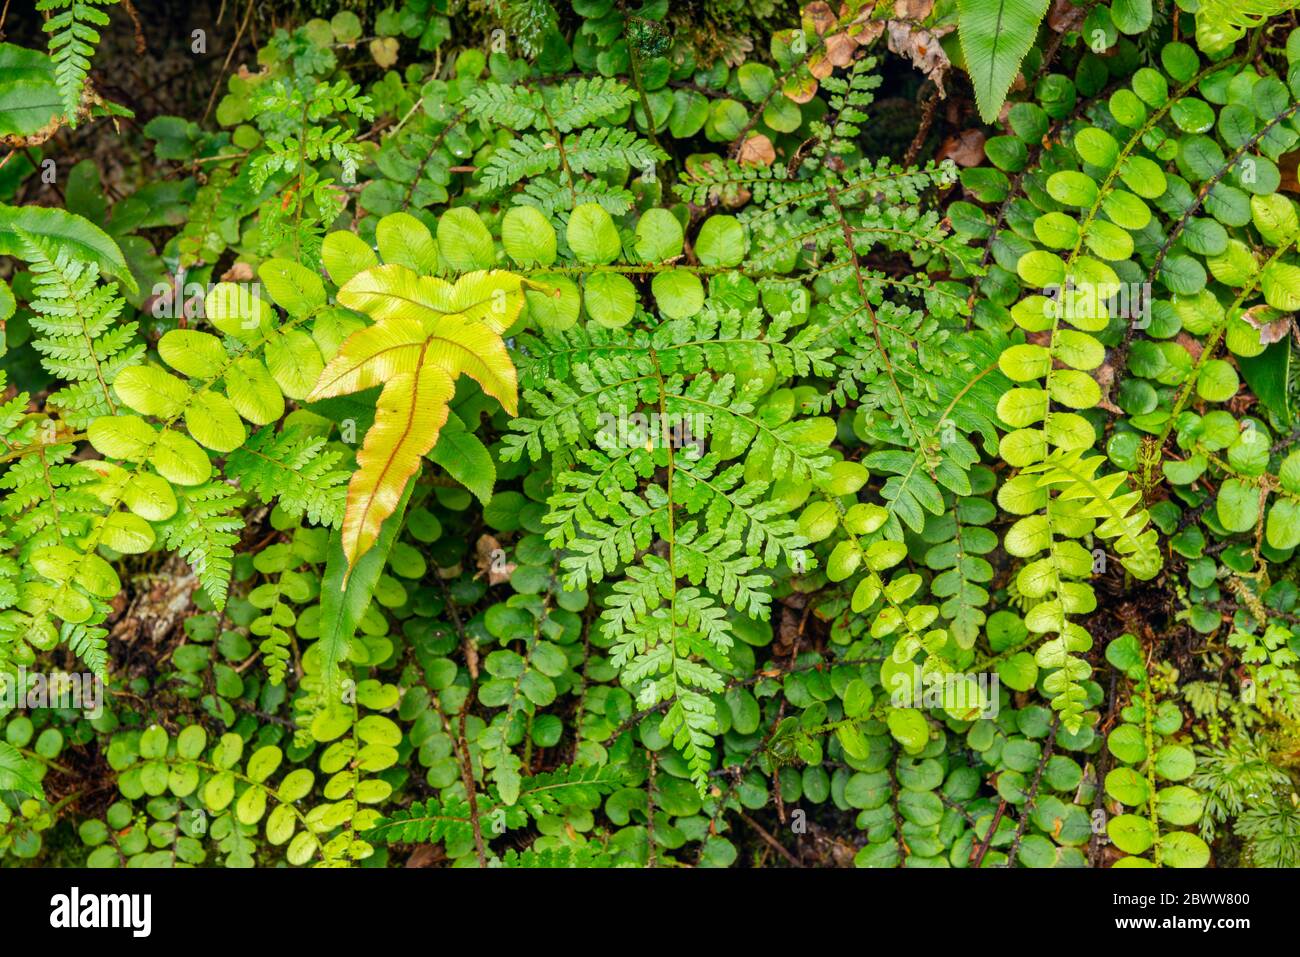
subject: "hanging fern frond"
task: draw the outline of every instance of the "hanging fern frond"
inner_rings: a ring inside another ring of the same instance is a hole
[[[96,46],[100,40],[99,28],[109,25],[109,16],[98,7],[114,4],[118,0],[37,0],[36,9],[41,12],[56,11],[44,22],[43,29],[49,35],[48,48],[55,67],[55,78],[69,125],[75,129],[84,87]]]

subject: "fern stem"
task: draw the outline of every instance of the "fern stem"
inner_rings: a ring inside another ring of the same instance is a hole
[[[1197,191],[1193,201],[1183,213],[1157,251],[1147,275],[1148,284],[1153,283],[1165,258],[1196,212],[1198,212],[1211,191],[1248,151],[1252,150],[1275,126],[1294,115],[1300,107],[1300,99],[1276,115],[1228,157],[1224,165],[1205,181]],[[1116,374],[1111,386],[1112,394],[1116,394],[1127,368],[1127,358],[1131,343],[1139,328],[1130,322],[1120,345],[1112,358],[1111,364]]]
[[[73,772],[67,767],[30,749],[29,748],[15,748],[26,757],[36,761],[53,771],[68,776],[72,776]]]
[[[461,769],[462,782],[465,789],[478,864],[480,868],[487,868],[487,857],[477,800],[478,794],[474,779],[472,763],[466,737],[466,720],[470,704],[474,697],[477,669],[470,669],[470,639],[465,629],[457,606],[441,576],[434,575],[443,594],[445,605],[466,657],[467,668],[470,672],[470,692],[466,697],[460,713],[458,730],[453,730],[452,722],[434,698],[432,702],[442,722],[445,731],[452,739]]]
[[[1300,235],[1281,245],[1259,266],[1251,280],[1246,284],[1230,306],[1224,312],[1223,318],[1208,335],[1197,361],[1182,386],[1174,406],[1163,428],[1157,437],[1157,448],[1163,448],[1178,418],[1188,402],[1201,372],[1216,350],[1226,331],[1227,326],[1233,315],[1253,292],[1265,269],[1293,247],[1300,239]]]
[[[883,367],[894,391],[898,397],[900,411],[914,440],[920,443],[921,437],[907,407],[906,398],[897,380],[891,359],[880,335],[876,313],[870,305],[862,268],[853,237],[854,229],[848,221],[836,188],[830,187],[827,191],[828,197],[836,212],[855,276],[858,295],[872,324],[872,332]]]
[[[1161,849],[1159,835],[1159,827],[1156,803],[1157,799],[1157,791],[1154,748],[1153,713],[1154,704],[1151,687],[1149,668],[1144,675],[1142,685],[1144,704],[1144,741],[1147,754],[1146,776],[1148,787],[1148,811],[1153,837],[1153,861],[1158,868],[1161,862]]]

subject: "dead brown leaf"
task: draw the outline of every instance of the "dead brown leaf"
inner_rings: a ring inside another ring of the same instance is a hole
[[[818,36],[822,36],[837,23],[837,18],[830,5],[822,0],[815,0],[803,9],[804,20],[810,22]]]
[[[1297,172],[1297,168],[1300,164],[1300,150],[1281,155],[1278,164],[1281,175],[1279,190],[1294,193],[1300,193],[1300,176]]]
[[[1196,338],[1185,332],[1180,332],[1175,341],[1185,349],[1189,354],[1194,362],[1198,361],[1203,349],[1203,344]]]
[[[752,135],[746,139],[738,154],[738,161],[743,165],[768,167],[775,161],[776,156],[772,141],[765,135],[760,133]]]
[[[1244,391],[1240,391],[1227,400],[1226,405],[1228,409],[1234,416],[1239,418],[1246,416],[1251,408],[1257,404],[1257,398]]]
[[[884,32],[886,25],[884,21],[876,20],[875,21],[855,22],[847,27],[846,34],[859,46],[865,46],[877,40]]]
[[[1261,344],[1266,345],[1278,342],[1289,334],[1294,324],[1294,316],[1289,314],[1278,315],[1275,310],[1265,305],[1258,305],[1246,310],[1242,315],[1246,322],[1258,331]]]
[[[773,652],[779,656],[790,655],[796,647],[801,633],[801,616],[789,608],[783,606],[777,632],[777,636],[773,646]]]
[[[831,35],[825,40],[826,57],[835,67],[847,67],[853,62],[854,54],[858,43],[846,33],[842,32]]]
[[[221,281],[238,282],[248,282],[253,280],[255,275],[253,267],[249,264],[241,261],[236,261],[221,277]]]
[[[864,4],[855,14],[846,3],[842,5],[840,11],[840,23],[845,23],[852,15],[845,32],[860,46],[867,45],[881,36],[885,28],[885,21],[880,19],[873,19],[875,5],[874,0]]]
[[[753,39],[746,37],[730,36],[722,40],[723,46],[723,58],[727,65],[734,68],[744,63],[754,47]]]
[[[890,21],[888,25],[888,48],[897,55],[909,57],[914,65],[938,86],[941,95],[946,95],[943,79],[951,65],[939,41],[940,37],[950,31],[951,27],[933,33],[929,30],[917,28],[912,24],[900,21]]]
[[[462,650],[464,654],[467,668],[473,681],[477,681],[479,676],[479,655],[478,651],[477,640],[466,636],[462,642]]]
[[[490,535],[484,534],[476,542],[476,563],[479,573],[475,577],[486,575],[489,585],[493,586],[509,581],[517,564],[506,561],[506,553],[496,538]]]
[[[404,864],[404,868],[431,868],[445,859],[442,849],[433,845],[425,844],[416,847]]]
[[[1122,410],[1118,409],[1110,400],[1109,396],[1114,384],[1114,368],[1107,362],[1098,367],[1093,373],[1093,377],[1100,387],[1102,398],[1098,405],[1110,412],[1122,414]]]
[[[1063,33],[1076,30],[1083,24],[1087,11],[1086,7],[1082,5],[1077,6],[1070,0],[1055,0],[1048,14],[1047,21],[1050,28],[1057,33]]]
[[[933,11],[934,0],[895,0],[894,7],[894,16],[899,19],[918,21],[924,20]]]
[[[973,167],[981,165],[985,159],[984,144],[986,138],[981,131],[975,129],[965,130],[947,138],[939,148],[937,159],[950,159],[960,167]]]

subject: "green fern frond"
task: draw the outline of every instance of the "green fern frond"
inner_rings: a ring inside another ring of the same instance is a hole
[[[601,765],[565,765],[548,772],[531,775],[523,779],[516,805],[535,820],[549,814],[556,814],[565,806],[579,805],[585,806],[626,785],[628,773],[624,767],[613,764]]]
[[[177,489],[177,513],[161,526],[164,543],[190,564],[204,590],[217,608],[223,607],[227,596],[233,555],[244,523],[239,511],[242,500],[234,488],[220,482],[210,482],[200,486]]]
[[[528,848],[518,851],[512,848],[507,850],[502,856],[500,866],[513,869],[518,868],[528,869],[537,868],[551,869],[558,868],[596,868],[609,866],[611,858],[599,845],[588,843],[578,846],[549,847],[542,849]]]
[[[1249,841],[1249,856],[1254,866],[1272,868],[1294,868],[1300,865],[1300,809],[1293,791],[1289,796],[1272,795],[1259,805],[1246,810],[1234,824],[1234,832]]]
[[[590,126],[633,103],[637,94],[624,83],[614,78],[596,76],[569,80],[535,90],[524,86],[490,82],[475,87],[466,97],[466,106],[473,118],[504,126],[517,132],[533,129],[553,129],[561,133],[568,133],[583,126]]]
[[[272,426],[255,432],[242,447],[231,453],[226,462],[226,474],[239,482],[241,488],[256,495],[265,504],[275,503],[291,517],[305,516],[312,524],[338,527],[342,520],[349,472],[337,467],[344,457],[342,452],[328,448],[326,439],[301,428],[288,428],[278,433]]]
[[[612,185],[602,179],[568,181],[567,176],[564,182],[543,178],[529,180],[520,192],[513,197],[515,204],[536,208],[549,218],[564,221],[571,210],[583,204],[592,203],[599,205],[612,216],[620,216],[628,212],[635,200],[633,193],[626,188]]]
[[[46,239],[19,232],[24,240],[34,282],[31,325],[38,334],[31,345],[42,355],[42,364],[51,374],[70,383],[49,395],[48,406],[59,411],[71,428],[84,429],[94,418],[116,412],[117,406],[110,385],[122,369],[140,362],[145,346],[134,341],[138,323],[118,321],[125,303],[114,286],[101,283],[97,264],[73,261],[67,249],[57,249]]]
[[[43,29],[49,35],[48,48],[55,67],[55,79],[69,125],[76,128],[77,116],[86,79],[100,34],[96,28],[108,26],[109,16],[97,7],[111,5],[118,0],[40,0],[36,5],[37,12],[58,11],[44,22]]]
[[[1071,515],[1099,520],[1094,534],[1112,541],[1124,566],[1138,578],[1149,579],[1159,571],[1162,563],[1155,529],[1148,527],[1149,515],[1141,506],[1141,494],[1127,488],[1128,475],[1122,472],[1099,475],[1098,470],[1107,461],[1104,455],[1089,456],[1084,450],[1069,451],[1059,450],[1040,463],[1024,468],[1022,474],[1038,474],[1040,487],[1058,491],[1056,501],[1072,503]]]
[[[373,843],[399,844],[430,843],[442,840],[456,840],[471,837],[472,827],[468,802],[461,798],[451,797],[444,800],[431,798],[424,802],[414,802],[410,807],[381,818],[374,826],[363,832],[364,839]]]
[[[562,169],[564,186],[571,187],[576,176],[601,173],[613,168],[651,169],[667,157],[663,151],[637,136],[633,131],[615,127],[589,128],[565,136],[558,144],[550,134],[528,133],[494,151],[483,171],[482,182],[488,189],[502,189],[524,180]]]
[[[70,625],[65,623],[62,629],[61,638],[86,667],[101,679],[107,678],[107,663],[108,659],[107,644],[108,629],[100,627],[90,627],[83,625]]]
[[[514,420],[501,456],[509,461],[551,453],[554,487],[545,521],[549,545],[561,549],[560,566],[566,588],[580,589],[620,573],[606,597],[601,628],[623,682],[643,708],[665,707],[664,731],[685,758],[697,787],[706,788],[715,725],[712,695],[720,690],[733,638],[728,611],[762,620],[770,614],[772,577],[759,569],[785,562],[804,571],[811,562],[806,539],[760,474],[819,480],[829,470],[833,423],[828,419],[770,416],[758,407],[763,372],[830,372],[829,350],[787,338],[792,318],[784,313],[766,324],[755,310],[733,309],[708,301],[697,314],[614,336],[589,327],[529,338],[521,371],[529,414]]]

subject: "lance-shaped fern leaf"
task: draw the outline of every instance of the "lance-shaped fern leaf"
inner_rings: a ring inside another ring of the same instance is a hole
[[[375,541],[383,522],[394,510],[409,480],[418,472],[423,456],[433,448],[448,417],[448,405],[460,374],[471,376],[512,415],[517,411],[516,373],[501,335],[523,304],[520,278],[503,272],[473,272],[452,283],[433,276],[422,276],[399,263],[389,263],[356,273],[338,292],[339,303],[370,316],[375,323],[352,334],[323,371],[309,399],[316,400],[349,394],[382,385],[374,422],[357,457],[358,467],[350,482],[343,524],[343,549],[350,569]]]

